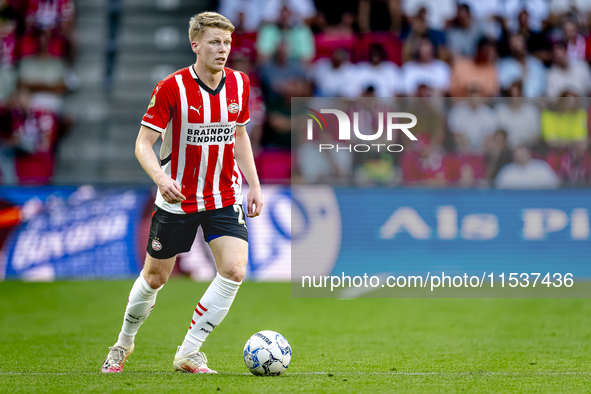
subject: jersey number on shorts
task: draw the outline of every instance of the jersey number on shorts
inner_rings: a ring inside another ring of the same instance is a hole
[[[235,212],[238,212],[238,222],[239,224],[243,224],[246,229],[247,227],[246,222],[244,219],[244,213],[242,205],[235,204],[233,207]]]

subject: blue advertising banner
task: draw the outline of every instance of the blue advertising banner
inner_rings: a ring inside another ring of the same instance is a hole
[[[450,190],[372,189],[336,188],[334,192],[339,209],[342,229],[338,257],[330,273],[337,275],[343,272],[352,275],[367,273],[403,273],[432,271],[461,272],[503,271],[510,272],[540,272],[567,271],[578,277],[591,277],[591,240],[589,218],[591,207],[591,191],[583,189],[567,189],[552,191],[530,191],[514,192],[491,190]]]
[[[259,280],[288,280],[291,275],[338,275],[343,272],[352,275],[392,273],[401,274],[443,270],[448,274],[490,271],[523,272],[569,272],[578,277],[591,277],[591,236],[589,214],[591,210],[591,191],[583,189],[517,192],[468,189],[458,190],[336,188],[324,186],[301,186],[293,187],[265,186],[265,208],[261,217],[248,220],[250,235],[250,252],[247,276]],[[48,280],[132,277],[138,274],[144,256],[149,220],[146,210],[153,202],[150,189],[102,189],[84,187],[0,188],[0,279]],[[197,280],[208,280],[215,275],[215,263],[207,245],[199,233],[190,252],[179,255],[179,270]]]
[[[37,281],[128,278],[137,276],[143,265],[154,199],[152,188],[134,188],[98,189],[88,185],[79,187],[0,187],[0,279]],[[263,186],[265,208],[260,218],[246,218],[250,236],[247,278],[257,280],[289,280],[291,256],[291,199],[289,186]],[[196,280],[210,281],[215,275],[216,269],[212,254],[200,229],[190,252],[179,254],[177,261],[178,273],[187,275]],[[244,196],[249,190],[245,186]]]
[[[149,190],[137,189],[120,189],[98,190],[89,185],[77,188],[69,187],[27,188],[3,188],[0,195],[3,206],[0,213],[4,227],[12,225],[2,248],[2,273],[6,279],[39,280],[101,278],[117,278],[135,275],[139,272],[137,240],[140,220],[150,194]]]

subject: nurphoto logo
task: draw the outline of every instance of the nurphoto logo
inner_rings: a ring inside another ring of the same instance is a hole
[[[304,108],[312,112],[305,113],[313,119],[307,119],[307,140],[314,140],[314,134],[313,129],[315,120],[318,125],[321,132],[328,131],[327,123],[322,114],[332,114],[336,116],[338,121],[338,141],[351,141],[351,122],[349,116],[343,111],[335,109],[320,109],[320,112],[307,107]],[[418,141],[409,129],[413,127],[417,124],[417,120],[416,116],[410,113],[402,112],[387,112],[385,117],[386,119],[386,137],[387,141],[393,141],[393,130],[401,130],[411,141]],[[403,151],[403,146],[399,144],[386,144],[382,143],[341,145],[337,144],[319,143],[319,152],[325,150],[329,150],[353,152],[364,152],[375,151],[379,152],[385,150],[395,153]],[[363,141],[375,141],[381,138],[384,132],[384,112],[378,112],[378,130],[372,134],[362,133],[359,128],[359,112],[353,112],[353,132],[356,138]],[[410,119],[409,123],[396,123],[402,119]]]

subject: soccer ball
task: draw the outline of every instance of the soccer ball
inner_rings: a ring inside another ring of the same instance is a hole
[[[256,333],[247,341],[244,348],[243,357],[247,368],[255,375],[274,376],[281,375],[288,367],[290,363],[292,355],[291,346],[284,336],[276,332],[268,330],[264,330]]]

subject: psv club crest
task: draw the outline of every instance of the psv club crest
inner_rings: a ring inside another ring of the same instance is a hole
[[[160,251],[162,249],[162,245],[158,240],[154,239],[152,242],[152,247],[154,251]]]
[[[232,103],[228,105],[228,112],[234,114],[238,112],[239,111],[239,107],[237,103]]]

